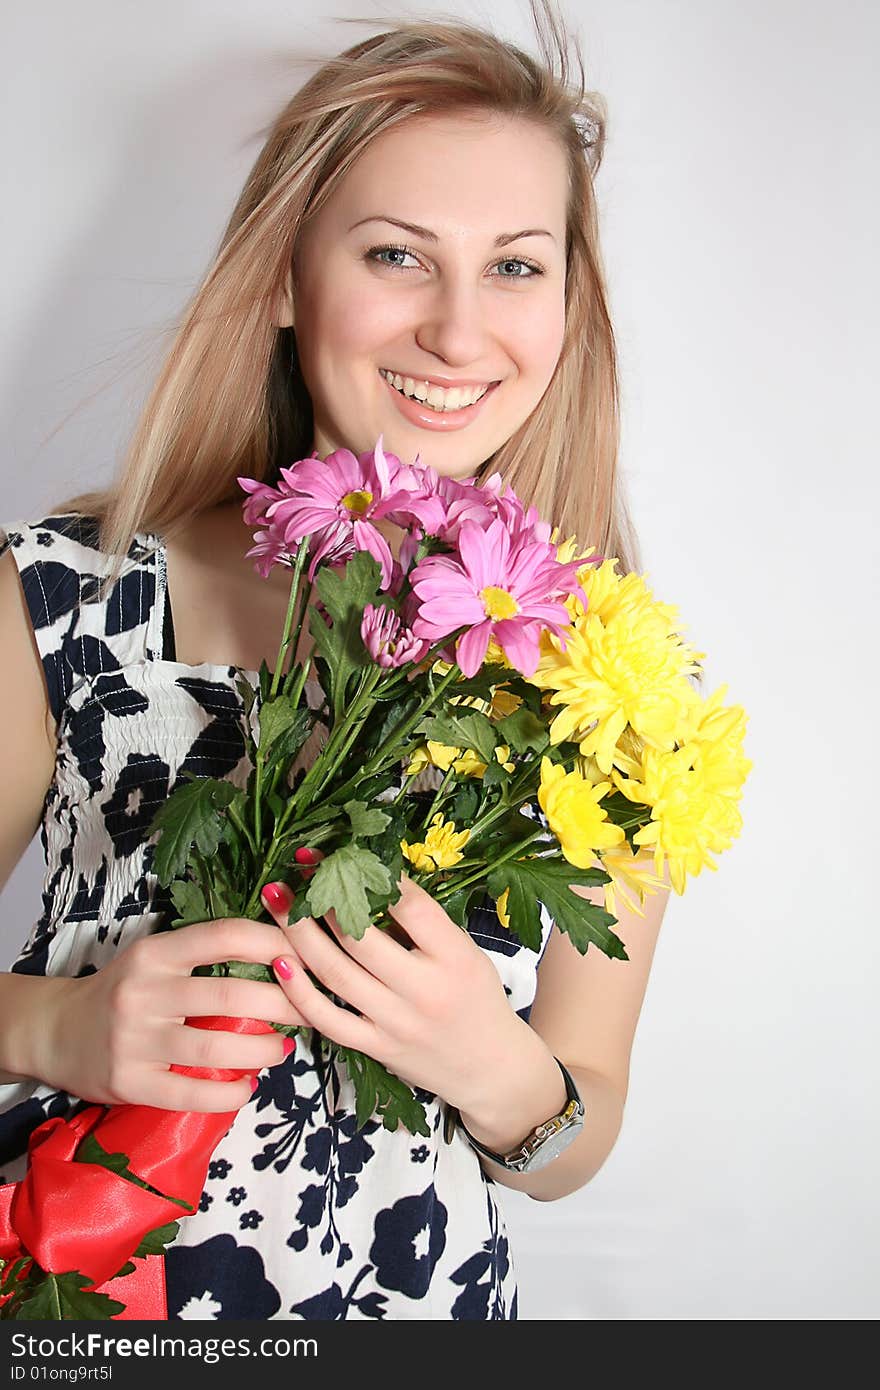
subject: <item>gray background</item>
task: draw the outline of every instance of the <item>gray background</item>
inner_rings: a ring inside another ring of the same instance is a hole
[[[610,103],[609,147],[597,183],[623,383],[624,463],[654,593],[679,607],[690,638],[707,653],[707,693],[723,682],[751,716],[746,748],[755,765],[742,804],[746,828],[732,849],[670,902],[638,1031],[624,1129],[606,1166],[579,1194],[548,1204],[502,1189],[527,1319],[872,1319],[878,1315],[877,975],[874,704],[876,435],[867,415],[876,380],[878,213],[875,168],[878,9],[864,2],[670,0],[567,0],[565,13],[582,35],[590,82]],[[0,400],[3,458],[0,522],[38,518],[66,493],[110,477],[162,354],[174,315],[205,271],[267,123],[307,72],[294,59],[333,54],[374,30],[332,23],[338,13],[394,22],[394,5],[175,0],[139,5],[110,0],[3,6],[0,156],[4,193]],[[2,964],[7,967],[40,911],[41,849],[36,839],[10,879],[0,905]],[[526,4],[492,0],[494,26],[507,37],[533,45]]]

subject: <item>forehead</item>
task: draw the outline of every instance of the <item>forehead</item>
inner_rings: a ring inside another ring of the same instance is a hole
[[[514,232],[525,226],[543,226],[559,238],[564,234],[568,183],[567,155],[552,134],[531,120],[491,113],[412,116],[373,139],[339,183],[323,209],[338,231],[347,232],[351,223],[369,215],[398,217],[434,230],[442,238],[460,235],[494,236],[499,232]]]

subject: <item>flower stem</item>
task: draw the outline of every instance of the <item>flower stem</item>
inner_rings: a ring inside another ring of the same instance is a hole
[[[427,832],[429,826],[432,818],[435,812],[442,801],[447,787],[455,772],[454,762],[451,762],[445,774],[428,810],[424,819],[422,828],[423,832]]]
[[[294,564],[287,609],[283,631],[268,698],[269,703],[275,698],[281,676],[282,667],[290,641],[291,631],[295,611],[298,605],[298,586],[307,554],[308,538],[304,538],[300,543]],[[257,747],[254,795],[254,815],[255,839],[258,846],[262,838],[261,812],[264,753],[262,747]]]
[[[441,886],[433,895],[440,903],[463,888],[478,882],[484,876],[489,864],[485,862],[472,872],[458,879]],[[543,830],[510,847],[491,861],[491,869],[494,869],[513,858],[519,857],[525,849],[543,836]]]

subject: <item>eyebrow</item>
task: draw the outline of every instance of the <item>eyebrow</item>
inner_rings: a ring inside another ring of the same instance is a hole
[[[437,243],[439,239],[438,235],[430,230],[415,224],[383,215],[371,215],[355,223],[348,231],[352,231],[365,223],[375,221],[384,221],[396,226],[412,234],[433,243]],[[495,237],[494,244],[497,248],[523,237],[540,235],[549,237],[555,241],[552,233],[544,229],[527,229],[514,233],[502,233]]]

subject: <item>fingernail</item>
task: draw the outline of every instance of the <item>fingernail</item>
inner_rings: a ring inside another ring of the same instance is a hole
[[[285,1057],[289,1056],[295,1049],[296,1045],[294,1038],[285,1037],[283,1044],[283,1052]]]
[[[284,883],[273,882],[265,885],[261,891],[261,897],[268,908],[272,911],[281,913],[286,912],[293,899]]]
[[[257,1089],[259,1084],[258,1077],[254,1076],[252,1080],[251,1089],[252,1095]]]
[[[291,979],[293,974],[293,968],[285,958],[279,957],[272,960],[272,967],[276,974],[285,980]]]
[[[318,861],[318,856],[316,851],[310,848],[300,847],[294,853],[294,858],[297,863],[303,865],[315,865]]]

